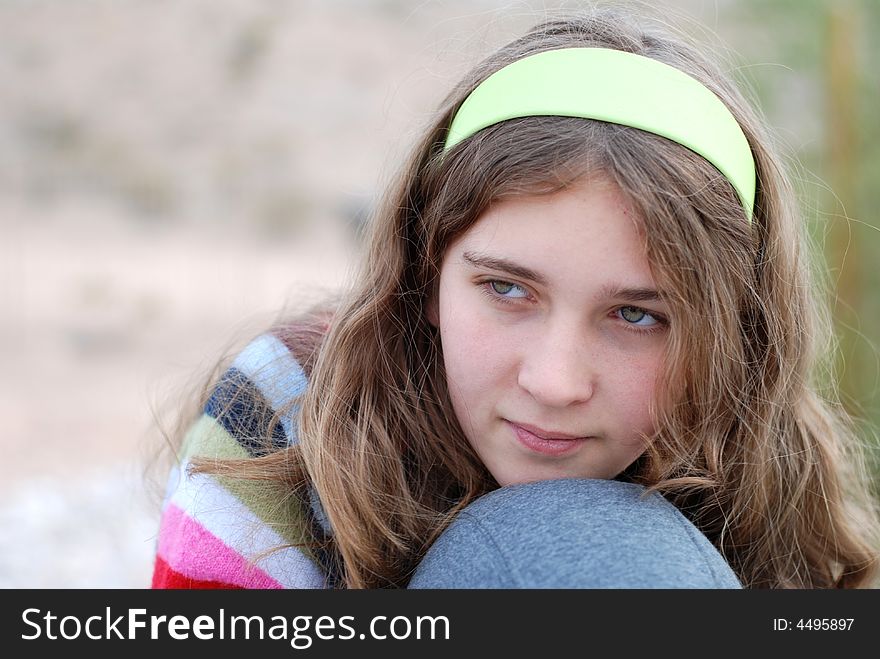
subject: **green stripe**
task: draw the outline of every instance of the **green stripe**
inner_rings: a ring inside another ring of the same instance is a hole
[[[288,543],[298,545],[311,539],[308,529],[307,503],[279,483],[238,478],[214,476],[216,480],[234,495],[262,521],[278,533]],[[231,459],[247,459],[251,457],[234,438],[211,415],[203,414],[201,418],[191,427],[185,439],[182,459],[188,461],[195,457],[220,460]],[[310,549],[302,545],[303,551],[313,560],[317,560]]]

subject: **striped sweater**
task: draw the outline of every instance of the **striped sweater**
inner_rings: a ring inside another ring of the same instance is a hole
[[[298,441],[292,413],[272,423],[273,412],[287,408],[306,388],[307,376],[285,343],[274,334],[263,334],[248,344],[216,383],[200,416],[187,431],[177,467],[173,469],[163,503],[152,582],[152,588],[323,588],[333,586],[329,571],[322,566],[327,562],[313,551],[299,547],[275,548],[299,543],[328,531],[318,499],[314,492],[309,503],[294,497],[280,484],[187,472],[194,456],[224,459],[253,457]]]

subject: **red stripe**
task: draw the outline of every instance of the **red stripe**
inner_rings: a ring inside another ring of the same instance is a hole
[[[207,580],[203,580],[193,579],[174,570],[160,557],[156,556],[151,588],[154,589],[242,589],[240,586],[223,582]]]

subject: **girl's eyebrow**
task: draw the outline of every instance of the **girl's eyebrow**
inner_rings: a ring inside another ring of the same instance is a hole
[[[532,281],[540,285],[547,286],[547,281],[544,276],[529,268],[515,263],[506,259],[469,251],[462,253],[462,258],[474,267],[491,269],[504,272],[518,278]],[[628,287],[613,283],[603,285],[595,297],[596,300],[609,299],[621,299],[640,302],[651,301],[663,301],[663,297],[660,291],[647,287]]]
[[[517,264],[506,259],[473,252],[467,251],[462,254],[462,258],[473,266],[501,271],[522,279],[527,279],[541,285],[546,286],[547,282],[543,276],[531,269]]]
[[[625,287],[615,284],[605,284],[596,296],[596,300],[607,299],[623,299],[629,301],[636,301],[641,302],[650,301],[663,302],[663,295],[658,291],[654,289],[645,287]]]

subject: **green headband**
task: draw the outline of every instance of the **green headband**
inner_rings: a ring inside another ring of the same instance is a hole
[[[756,183],[755,165],[749,144],[739,124],[721,100],[700,82],[676,68],[644,56],[611,49],[584,47],[546,51],[520,59],[492,74],[472,91],[458,110],[449,129],[444,152],[488,126],[513,118],[529,116],[564,116],[594,119],[633,127],[668,138],[696,152],[716,167],[734,185],[750,222],[752,217]]]

